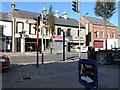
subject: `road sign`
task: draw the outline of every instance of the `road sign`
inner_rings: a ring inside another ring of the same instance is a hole
[[[98,88],[98,67],[96,61],[89,59],[80,59],[79,62],[78,66],[79,68],[79,78],[80,84],[84,85],[86,89],[87,88],[91,88],[94,89]]]

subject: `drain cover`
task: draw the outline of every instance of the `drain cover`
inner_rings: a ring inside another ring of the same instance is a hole
[[[25,80],[33,79],[29,76],[25,77],[22,79]]]

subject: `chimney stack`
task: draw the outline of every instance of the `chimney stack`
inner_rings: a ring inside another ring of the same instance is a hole
[[[66,19],[67,19],[67,12],[65,10],[63,13],[63,18]]]
[[[56,17],[59,18],[59,11],[57,10],[55,14]]]

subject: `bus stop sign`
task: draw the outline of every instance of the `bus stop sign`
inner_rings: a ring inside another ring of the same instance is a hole
[[[78,64],[79,72],[79,80],[80,84],[84,85],[85,88],[97,89],[98,87],[98,67],[96,61],[95,61],[91,59],[80,59]]]

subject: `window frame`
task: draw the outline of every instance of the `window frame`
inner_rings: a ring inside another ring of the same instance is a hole
[[[111,33],[107,32],[107,38],[110,38],[110,34]]]
[[[31,35],[36,35],[36,30],[34,28],[32,28],[32,26],[35,27],[35,24],[33,24],[31,23],[29,24],[29,34],[31,34]],[[34,33],[30,31],[34,30]],[[34,25],[34,26],[33,25]]]
[[[99,31],[96,31],[96,38],[99,38]]]
[[[80,35],[80,30],[78,29],[77,34],[78,38]]]
[[[24,23],[19,21],[17,22],[16,23],[16,33],[22,32],[24,28]],[[22,30],[19,30],[18,32],[18,27],[21,22],[22,26]]]
[[[112,32],[112,38],[115,38],[115,32]]]
[[[59,26],[57,29],[57,35],[61,35],[61,28]]]
[[[71,36],[71,29],[69,27],[66,32],[66,36]]]
[[[105,38],[105,32],[103,30],[101,33],[102,38]]]

